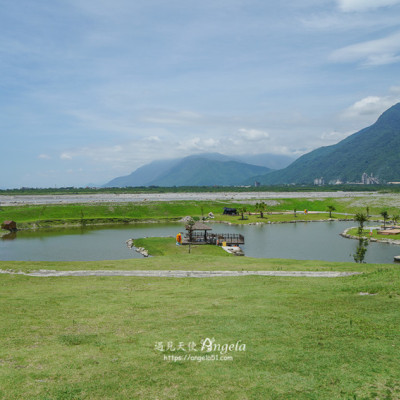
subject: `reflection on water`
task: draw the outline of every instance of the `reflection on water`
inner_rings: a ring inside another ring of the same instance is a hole
[[[0,260],[64,261],[85,260],[96,260],[142,258],[140,254],[127,247],[126,241],[131,238],[171,236],[175,237],[176,233],[184,230],[183,224],[137,224],[133,225],[119,225],[103,227],[81,227],[55,230],[21,231],[3,236],[0,242]],[[283,258],[304,260],[308,259],[334,261],[344,261],[353,262],[353,256],[357,246],[357,241],[342,238],[339,234],[345,229],[351,226],[356,226],[354,222],[312,222],[304,223],[249,225],[241,225],[211,224],[214,233],[239,233],[245,236],[245,245],[241,246],[248,257],[269,258]],[[366,256],[366,262],[373,263],[392,263],[394,256],[400,255],[400,246],[377,243],[370,243]]]
[[[18,232],[14,231],[7,234],[5,234],[0,238],[3,240],[12,240],[16,239],[17,235],[17,233]]]

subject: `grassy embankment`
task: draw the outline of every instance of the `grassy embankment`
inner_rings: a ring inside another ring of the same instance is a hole
[[[400,240],[400,234],[392,235],[385,235],[379,234],[377,229],[372,230],[372,234],[371,236],[370,231],[371,230],[367,229],[362,231],[364,232],[363,233],[364,237],[372,239],[383,240],[393,239],[394,240]],[[349,235],[357,237],[358,233],[357,228],[353,228],[347,231],[348,236]]]
[[[357,203],[357,199],[331,199],[283,199],[273,200],[268,207],[263,219],[256,215],[248,215],[248,212],[255,212],[254,205],[255,201],[239,203],[230,200],[222,201],[186,201],[160,202],[85,204],[48,205],[32,205],[0,207],[0,221],[7,220],[15,220],[20,227],[36,226],[43,227],[62,225],[69,225],[112,223],[126,223],[151,221],[175,221],[187,215],[202,217],[213,211],[217,220],[234,223],[275,222],[306,220],[319,220],[328,218],[327,207],[332,204],[336,210],[332,215],[333,218],[352,218],[341,213],[348,213],[353,214],[360,211],[365,211],[365,207]],[[248,209],[243,221],[240,216],[222,216],[223,206],[238,208],[244,206]],[[381,210],[378,206],[370,206],[370,213],[378,215]],[[396,206],[385,207],[390,214],[398,212]],[[311,211],[320,211],[320,214],[303,214],[304,209]],[[286,212],[290,214],[269,214],[269,212]],[[295,208],[297,212],[295,217],[294,213]]]

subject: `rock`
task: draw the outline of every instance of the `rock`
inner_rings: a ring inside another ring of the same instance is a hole
[[[178,222],[188,223],[189,222],[193,219],[192,218],[191,216],[186,216],[184,217],[180,220]]]

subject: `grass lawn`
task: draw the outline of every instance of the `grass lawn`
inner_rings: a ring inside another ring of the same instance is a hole
[[[395,265],[384,265],[285,260],[267,260],[230,256],[217,246],[193,246],[191,255],[187,253],[187,246],[177,246],[171,238],[149,238],[135,241],[159,256],[132,260],[64,263],[33,262],[1,262],[0,267],[18,270],[47,269],[111,269],[286,270],[337,270],[364,271],[362,275],[343,278],[285,278],[281,277],[191,278],[95,277],[36,278],[17,275],[0,274],[0,398],[44,400],[76,399],[400,399],[400,312],[400,271]],[[201,341],[213,338],[221,350],[202,348]],[[232,345],[231,351],[223,352],[223,345]],[[234,350],[237,342],[242,345],[242,351]],[[360,292],[374,294],[361,296]]]
[[[228,222],[236,224],[263,223],[276,223],[280,222],[301,221],[312,221],[329,220],[329,213],[310,213],[306,214],[297,212],[295,217],[293,213],[271,214],[264,213],[264,217],[262,219],[259,214],[257,215],[252,212],[250,216],[248,213],[244,214],[244,219],[240,216],[236,216],[224,215],[220,214],[216,216],[216,221]],[[339,215],[332,213],[332,219],[347,219],[351,220],[353,216],[347,216]]]
[[[198,217],[207,216],[209,212],[213,212],[216,220],[233,222],[239,224],[253,222],[282,222],[294,220],[315,220],[326,219],[330,216],[327,212],[327,205],[335,205],[337,212],[357,212],[364,209],[360,207],[356,208],[350,205],[350,199],[345,202],[335,199],[279,199],[269,206],[267,212],[275,212],[290,211],[290,214],[273,215],[265,213],[265,218],[260,219],[258,215],[246,216],[247,220],[241,220],[239,216],[222,216],[223,207],[230,207],[239,208],[246,205],[248,212],[254,212],[254,204],[240,203],[234,203],[230,200],[222,201],[175,201],[167,202],[111,203],[76,204],[38,205],[25,205],[0,207],[0,221],[9,220],[14,220],[20,228],[34,224],[40,227],[56,226],[66,224],[87,224],[137,222],[152,220],[163,221],[176,221],[188,215]],[[304,209],[311,211],[320,211],[320,214],[303,214]],[[333,213],[333,218],[343,218],[345,216]],[[296,207],[298,215],[295,217],[293,211]]]

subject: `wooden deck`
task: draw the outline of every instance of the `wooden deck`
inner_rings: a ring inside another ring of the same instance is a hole
[[[197,232],[193,232],[191,244],[210,244],[223,246],[221,245],[225,242],[227,246],[238,245],[245,243],[244,236],[239,234],[223,233],[222,234],[218,233],[211,233]],[[186,234],[182,239],[182,244],[185,245],[189,244],[189,238]]]

